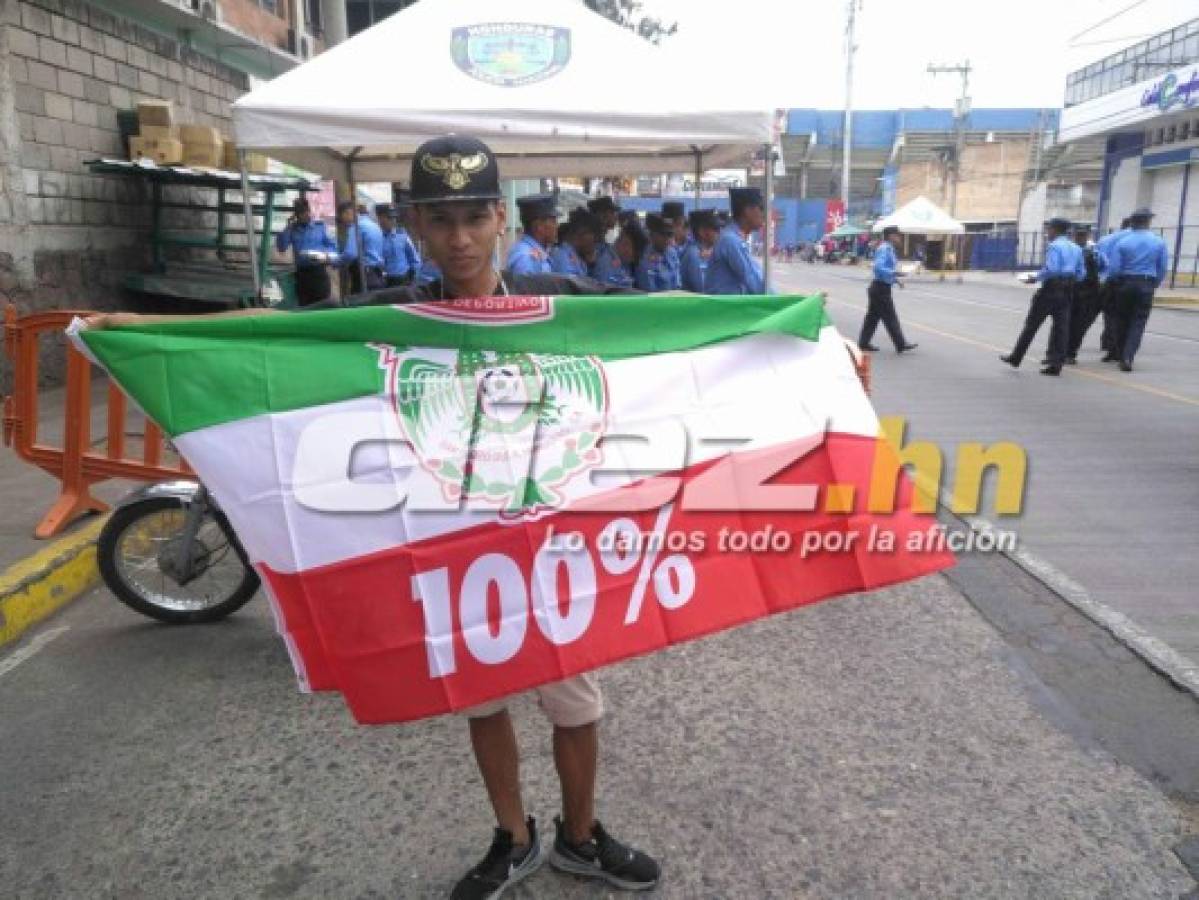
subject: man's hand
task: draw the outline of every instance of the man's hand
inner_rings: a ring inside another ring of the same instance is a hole
[[[906,287],[902,279],[896,278],[895,284],[901,289],[903,289]]]
[[[98,330],[129,325],[136,325],[148,317],[133,313],[117,313],[103,313],[90,316],[84,319],[86,327],[92,330]]]

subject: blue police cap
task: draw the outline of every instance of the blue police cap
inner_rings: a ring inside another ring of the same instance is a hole
[[[673,232],[672,224],[660,214],[648,213],[645,222],[647,230],[651,233],[655,233],[661,235],[669,235]]]
[[[1142,207],[1137,209],[1130,215],[1130,219],[1134,221],[1148,221],[1154,217],[1154,213],[1147,207]]]
[[[602,196],[588,201],[588,208],[590,212],[597,214],[608,212],[621,212],[621,207],[609,196]]]
[[[729,189],[730,203],[734,213],[746,208],[756,206],[764,208],[765,204],[761,190],[753,187],[738,187]]]
[[[662,204],[661,209],[661,213],[662,217],[673,222],[679,221],[685,219],[685,207],[684,203],[676,201],[667,201]]]
[[[530,220],[545,218],[558,218],[556,199],[553,195],[545,194],[537,194],[518,198],[516,201],[523,219]]]
[[[1053,217],[1048,220],[1047,225],[1048,227],[1056,230],[1067,231],[1071,229],[1072,225],[1071,221],[1063,217]]]

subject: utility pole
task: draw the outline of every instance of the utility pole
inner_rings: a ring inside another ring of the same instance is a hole
[[[857,8],[861,0],[848,0],[848,15],[846,31],[846,64],[845,105],[843,129],[843,150],[841,195],[847,219],[849,214],[851,166],[853,61],[856,50],[855,39],[855,23]]]
[[[948,173],[950,179],[949,214],[956,217],[956,207],[961,168],[961,162],[964,151],[966,117],[970,113],[969,78],[972,67],[968,60],[961,64],[942,66],[928,64],[927,71],[931,74],[959,74],[962,81],[961,95],[955,105],[954,118],[954,144]]]

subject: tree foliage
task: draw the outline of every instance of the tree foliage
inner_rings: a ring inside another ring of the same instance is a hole
[[[591,10],[628,29],[655,44],[676,33],[678,27],[677,22],[667,23],[659,18],[645,14],[641,0],[583,0],[584,4]]]

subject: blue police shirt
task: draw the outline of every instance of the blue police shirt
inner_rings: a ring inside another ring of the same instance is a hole
[[[296,267],[304,268],[323,265],[323,263],[312,261],[304,258],[304,254],[310,251],[337,254],[337,244],[328,233],[324,222],[314,220],[305,225],[296,223],[286,228],[277,235],[275,244],[278,251],[284,253],[290,248],[294,250]]]
[[[1131,229],[1124,228],[1113,232],[1103,237],[1097,242],[1096,247],[1100,264],[1100,281],[1106,281],[1110,276],[1110,272],[1113,262],[1112,255],[1115,245],[1124,237],[1130,233]]]
[[[431,258],[425,257],[419,269],[415,279],[418,284],[428,283],[442,279],[442,273],[439,267],[435,264]]]
[[[543,246],[531,235],[525,234],[511,249],[507,258],[506,269],[516,275],[542,274],[551,272],[549,254]]]
[[[721,231],[709,263],[706,282],[706,293],[719,295],[740,294],[763,294],[765,290],[764,279],[761,267],[751,255],[748,244],[736,223],[731,223]]]
[[[382,252],[384,272],[388,276],[401,278],[418,271],[421,265],[421,260],[414,244],[404,228],[398,227],[383,234]]]
[[[873,278],[889,285],[895,284],[897,280],[897,270],[898,260],[893,246],[885,240],[875,251],[873,262]]]
[[[1168,254],[1165,243],[1159,236],[1147,229],[1132,229],[1114,247],[1112,269],[1108,277],[1139,276],[1153,277],[1157,286],[1161,285],[1167,273],[1168,263]]]
[[[552,272],[566,275],[587,277],[589,273],[587,268],[572,244],[565,242],[558,245],[551,251],[549,259]]]
[[[1064,278],[1075,281],[1083,281],[1085,277],[1085,264],[1082,249],[1073,240],[1061,234],[1048,245],[1044,267],[1037,273],[1036,280],[1040,282],[1056,278]]]
[[[638,289],[650,292],[677,290],[680,285],[678,256],[674,246],[669,246],[663,251],[659,252],[650,247],[644,252],[636,270],[635,283]]]
[[[630,287],[634,285],[634,275],[621,261],[614,248],[605,242],[598,247],[596,260],[592,268],[592,277],[602,283]]]
[[[683,289],[694,293],[707,293],[706,283],[708,269],[713,252],[713,248],[702,248],[698,243],[692,242],[682,256],[680,264],[680,281]]]
[[[383,268],[383,232],[377,223],[367,215],[360,214],[358,218],[358,230],[351,227],[347,230],[346,244],[341,254],[341,262],[346,265],[355,264],[358,258],[357,243],[357,232],[361,232],[364,250],[363,255],[365,266],[373,268]]]

